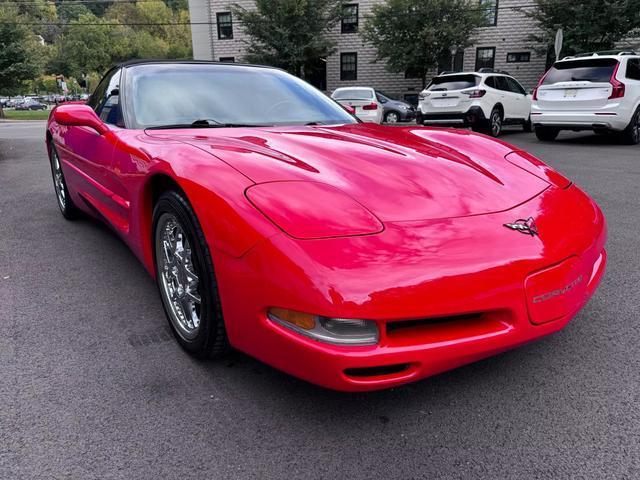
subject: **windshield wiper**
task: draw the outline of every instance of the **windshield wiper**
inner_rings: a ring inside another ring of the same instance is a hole
[[[222,123],[212,119],[199,119],[189,124],[177,124],[159,125],[147,127],[146,130],[175,129],[204,128],[222,128],[245,127],[268,127],[272,125],[262,124],[264,125],[254,124],[230,123]]]

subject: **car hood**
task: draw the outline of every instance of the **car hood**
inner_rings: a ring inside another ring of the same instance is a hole
[[[467,131],[417,127],[388,127],[365,124],[329,127],[322,126],[169,130],[147,131],[148,135],[184,142],[210,153],[233,167],[256,183],[297,180],[324,183],[339,189],[366,207],[382,221],[427,220],[485,214],[509,209],[538,195],[551,185],[544,180],[509,162],[503,157],[515,149],[505,144]]]

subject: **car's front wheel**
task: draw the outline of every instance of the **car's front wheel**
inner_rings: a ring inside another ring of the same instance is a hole
[[[179,343],[190,353],[199,358],[208,358],[221,355],[229,349],[211,254],[193,209],[182,195],[173,191],[168,191],[161,196],[155,206],[153,216],[153,230],[155,263],[157,284],[168,321]]]
[[[61,161],[57,151],[52,142],[48,143],[50,163],[53,180],[57,203],[64,218],[68,220],[72,220],[78,217],[79,211],[71,199],[67,185],[61,165]]]
[[[491,113],[489,119],[487,127],[485,133],[493,137],[497,137],[501,134],[502,130],[502,126],[503,120],[501,111],[497,108],[494,108]]]
[[[539,141],[552,141],[556,139],[559,133],[559,128],[549,127],[540,126],[535,128],[535,134]]]
[[[397,112],[391,111],[385,114],[384,122],[394,124],[400,121],[400,116]]]
[[[529,118],[523,122],[523,131],[527,133],[531,133],[533,130],[532,121],[531,123],[531,118],[529,115]]]

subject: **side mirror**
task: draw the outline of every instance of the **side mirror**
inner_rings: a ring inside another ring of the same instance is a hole
[[[53,118],[59,125],[74,126],[83,126],[91,128],[101,135],[106,133],[110,130],[95,113],[91,107],[83,104],[65,104],[57,107],[53,112]]]
[[[342,105],[343,109],[345,110],[352,115],[356,115],[356,111],[355,110],[352,106]]]

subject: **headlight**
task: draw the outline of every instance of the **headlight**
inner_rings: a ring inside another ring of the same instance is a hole
[[[309,314],[278,308],[271,308],[268,312],[269,319],[276,323],[303,335],[322,342],[340,345],[372,345],[378,342],[379,334],[376,322],[368,320],[354,319],[332,318]]]
[[[300,239],[315,239],[364,235],[379,233],[384,228],[381,222],[362,205],[341,190],[326,184],[306,181],[276,181],[252,186],[246,190],[246,195],[253,205],[278,227],[292,237]]]

